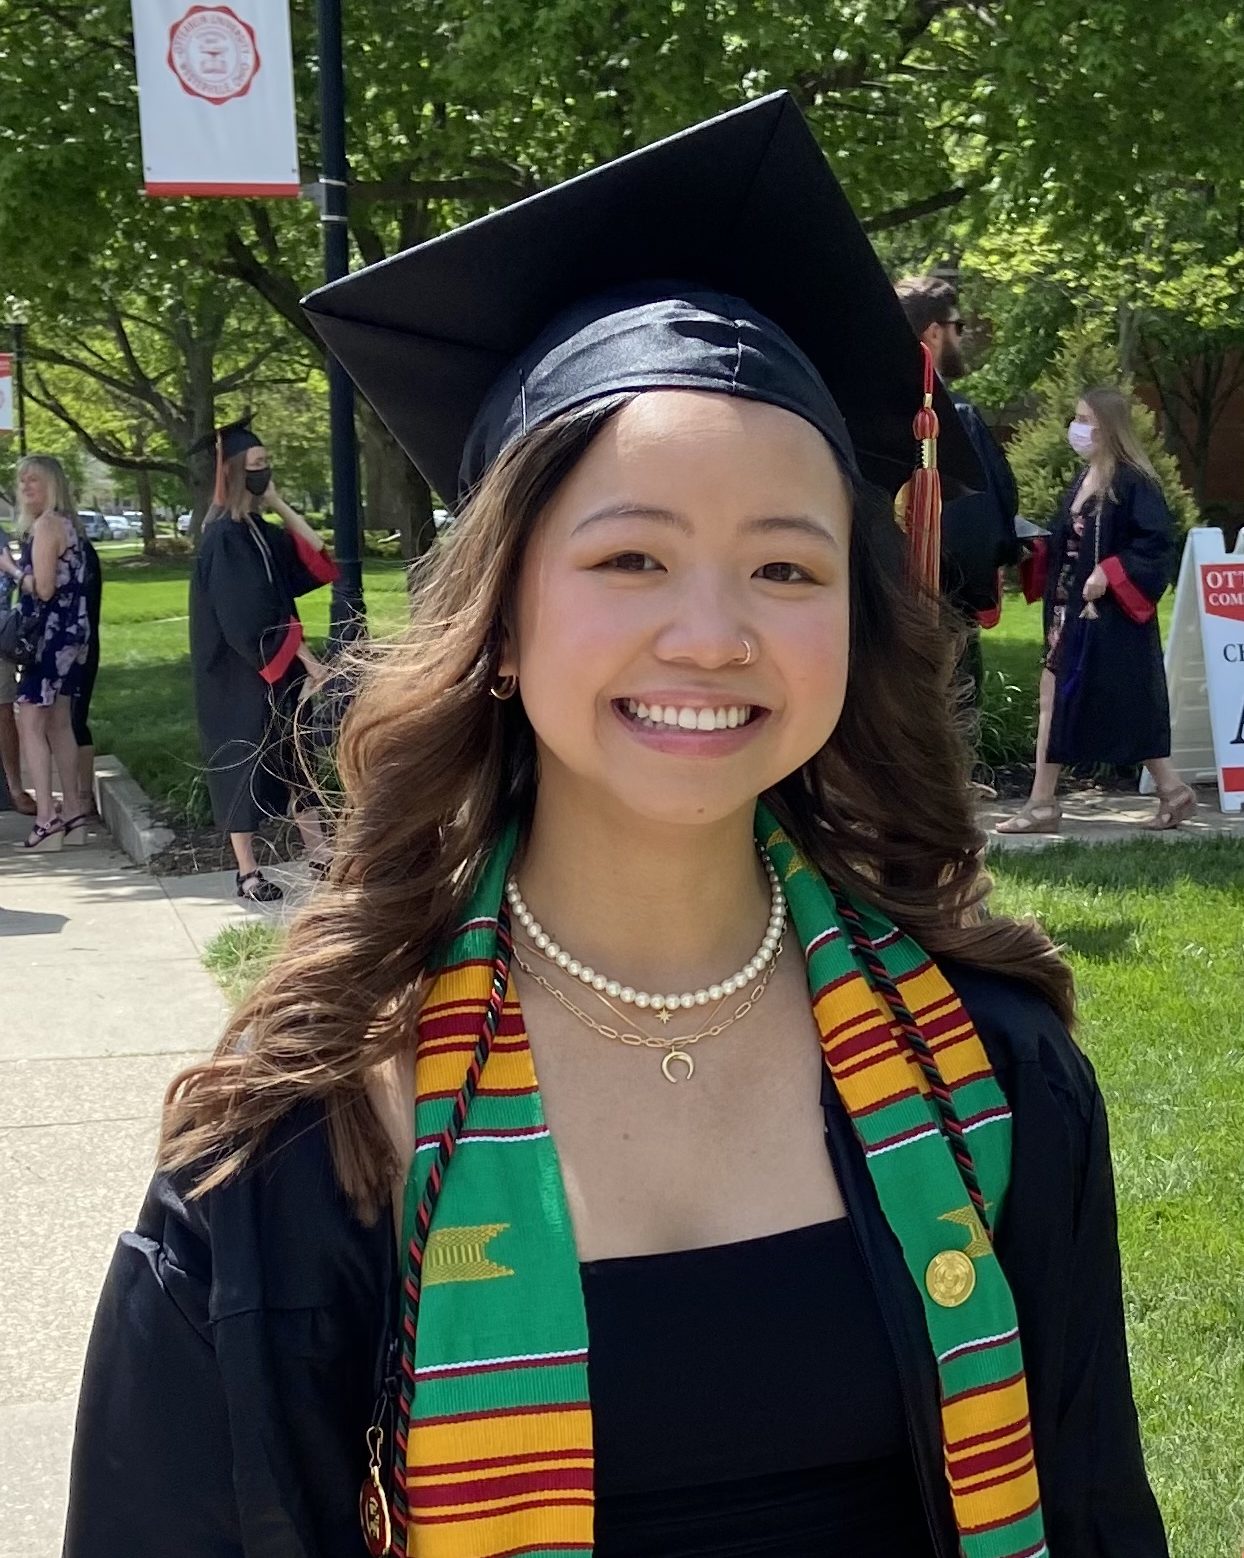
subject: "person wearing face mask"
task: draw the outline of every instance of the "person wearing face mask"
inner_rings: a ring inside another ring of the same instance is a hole
[[[237,863],[237,896],[262,903],[281,899],[281,887],[263,877],[254,854],[254,835],[265,818],[294,812],[314,875],[325,875],[330,859],[317,812],[297,777],[290,718],[301,697],[324,679],[325,668],[305,642],[295,598],[334,580],[338,571],[317,533],[277,492],[267,449],[245,419],[219,430],[214,436],[218,460],[215,500],[208,514],[190,586],[190,640],[196,712],[214,820],[229,837]],[[264,506],[281,516],[279,527],[261,517]]]
[[[1152,830],[1172,830],[1195,811],[1197,797],[1170,760],[1171,740],[1168,696],[1156,608],[1171,579],[1175,554],[1174,521],[1132,424],[1129,398],[1114,387],[1088,390],[1078,401],[1067,439],[1085,464],[1066,493],[1048,536],[1038,540],[1023,573],[1026,597],[1044,602],[1044,646],[1035,773],[1031,795],[1019,812],[996,825],[1002,834],[1058,833],[1062,819],[1057,787],[1063,764],[1098,763],[1149,768],[1158,792],[1158,811],[1144,826]]]

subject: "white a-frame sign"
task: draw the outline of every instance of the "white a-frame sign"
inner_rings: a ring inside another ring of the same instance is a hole
[[[1178,579],[1173,617],[1164,658],[1170,699],[1173,761],[1187,782],[1217,782],[1222,812],[1244,811],[1244,531],[1231,555],[1226,550],[1222,530],[1198,527],[1189,532]],[[1146,771],[1146,790],[1153,785]]]

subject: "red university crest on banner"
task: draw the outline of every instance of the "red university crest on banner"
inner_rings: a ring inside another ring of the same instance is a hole
[[[246,95],[260,67],[260,59],[254,29],[228,6],[201,5],[195,4],[170,29],[167,62],[186,92],[215,105]]]

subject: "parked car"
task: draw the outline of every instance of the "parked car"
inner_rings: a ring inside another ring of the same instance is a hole
[[[111,538],[110,530],[104,516],[96,510],[78,510],[77,516],[86,538],[92,542]]]
[[[105,519],[112,540],[116,541],[129,539],[131,534],[129,522],[122,515],[107,515]]]

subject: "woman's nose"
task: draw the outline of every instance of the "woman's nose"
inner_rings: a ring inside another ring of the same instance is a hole
[[[710,585],[703,585],[681,592],[677,600],[671,603],[670,615],[657,636],[656,652],[659,659],[673,663],[693,664],[706,669],[716,669],[740,660],[748,630],[740,605],[733,591]]]

